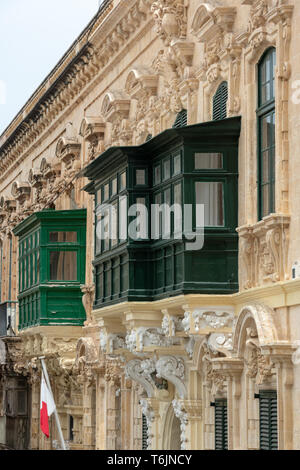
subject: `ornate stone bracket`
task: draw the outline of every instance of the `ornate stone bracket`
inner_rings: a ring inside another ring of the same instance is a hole
[[[153,398],[155,391],[155,383],[151,375],[151,374],[155,373],[156,368],[155,361],[151,359],[143,360],[137,359],[128,362],[125,367],[125,373],[127,377],[139,383],[145,390],[149,398]]]
[[[175,387],[178,394],[181,399],[185,398],[186,393],[185,378],[185,367],[183,359],[173,356],[164,356],[159,359],[156,364],[157,376],[171,382]]]

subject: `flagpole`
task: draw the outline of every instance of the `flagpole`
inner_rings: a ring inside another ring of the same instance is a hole
[[[59,418],[57,411],[56,406],[55,407],[54,413],[60,439],[62,448],[62,450],[67,450],[66,447],[62,431],[60,423]],[[45,357],[41,357],[39,358],[41,361],[42,367],[44,374],[45,380],[48,388],[52,395],[53,397],[53,395],[46,366],[45,362],[44,361]]]

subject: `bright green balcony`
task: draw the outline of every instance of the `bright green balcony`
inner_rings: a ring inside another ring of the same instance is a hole
[[[85,313],[82,303],[82,293],[80,287],[85,281],[86,222],[86,210],[61,211],[47,210],[32,215],[14,229],[14,234],[19,237],[19,330],[35,326],[46,325],[82,325],[85,320]]]

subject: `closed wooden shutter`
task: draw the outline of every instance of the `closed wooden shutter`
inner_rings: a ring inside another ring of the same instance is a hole
[[[227,116],[227,112],[228,90],[228,86],[227,82],[223,82],[218,88],[216,94],[214,95],[213,102],[213,120],[221,120],[226,118]]]
[[[215,450],[228,450],[228,435],[227,412],[227,399],[217,399],[214,404],[215,408]]]
[[[187,110],[184,109],[178,113],[175,121],[173,125],[173,128],[178,128],[185,127],[187,124]]]
[[[148,448],[148,442],[147,444],[148,436],[148,428],[147,419],[145,415],[143,413],[142,418],[142,450],[147,450]]]
[[[259,396],[259,405],[260,427],[260,450],[278,450],[278,434],[277,411],[277,391],[260,391]]]

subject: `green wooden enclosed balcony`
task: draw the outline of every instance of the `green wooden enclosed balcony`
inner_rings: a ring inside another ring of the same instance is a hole
[[[181,294],[230,294],[238,291],[238,237],[236,230],[238,223],[238,145],[240,130],[240,117],[227,119],[167,130],[139,146],[109,148],[88,166],[84,173],[91,181],[84,189],[95,197],[95,224],[98,232],[96,236],[94,264],[96,291],[95,308],[123,301],[150,301]],[[198,250],[190,250],[188,247],[184,221],[188,206],[191,208],[190,227],[194,233],[198,225],[196,211],[201,204],[204,209],[204,246]],[[153,219],[151,210],[154,204],[171,206],[178,203],[182,208],[181,217],[171,212],[168,226],[169,236],[165,237],[166,219],[158,215],[158,237],[152,237]],[[134,223],[138,224],[133,207],[136,203],[148,208],[148,230],[138,239],[133,239],[126,230]],[[182,239],[176,235],[183,233]],[[108,235],[113,230],[114,236]]]
[[[86,221],[86,210],[59,211],[47,210],[31,215],[14,229],[14,234],[19,237],[19,330],[42,325],[82,325],[85,320],[85,313],[82,303],[82,294],[80,286],[85,280]]]

